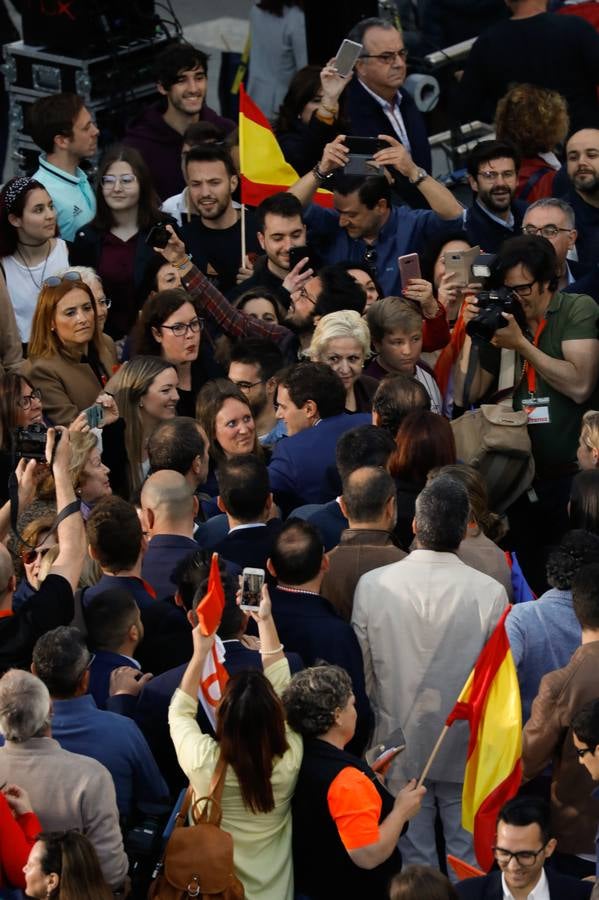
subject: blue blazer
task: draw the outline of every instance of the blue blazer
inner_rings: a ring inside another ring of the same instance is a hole
[[[264,526],[243,528],[230,533],[222,540],[214,545],[212,549],[225,559],[237,564],[240,568],[249,567],[265,568],[275,540],[282,527],[282,521],[277,518],[268,521]]]
[[[325,503],[334,499],[341,492],[341,482],[337,471],[335,456],[337,441],[340,436],[351,429],[371,422],[371,416],[365,413],[343,414],[323,419],[315,426],[301,431],[290,437],[283,438],[274,446],[269,467],[270,485],[277,503],[285,516],[295,507],[309,503]]]
[[[139,671],[140,667],[133,664],[130,658],[110,651],[95,651],[95,656],[90,669],[89,692],[93,697],[99,709],[106,709],[109,692],[111,674],[114,669],[120,667],[130,667]]]
[[[488,876],[467,879],[455,885],[459,897],[468,900],[502,900],[503,894],[500,870],[494,870]],[[585,882],[571,877],[559,874],[549,867],[545,869],[549,887],[549,893],[551,900],[580,900],[590,897],[593,885],[589,882]]]
[[[326,552],[339,545],[342,531],[348,528],[349,524],[336,499],[324,504],[312,504],[299,507],[293,511],[291,515],[309,522],[317,528],[321,535]]]

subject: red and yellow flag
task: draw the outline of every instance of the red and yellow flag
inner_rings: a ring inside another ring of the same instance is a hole
[[[242,202],[254,207],[267,197],[287,189],[299,179],[299,175],[285,159],[268,120],[247,93],[241,83],[239,102],[239,136]],[[333,194],[329,191],[318,189],[314,196],[314,203],[331,208],[333,204]]]
[[[473,833],[475,854],[480,865],[486,872],[492,867],[496,819],[500,808],[517,793],[521,781],[522,721],[520,694],[516,671],[505,626],[505,620],[512,607],[508,606],[479,656],[465,686],[447,720],[447,726],[459,719],[466,719],[471,725],[462,799],[462,824],[465,830]]]

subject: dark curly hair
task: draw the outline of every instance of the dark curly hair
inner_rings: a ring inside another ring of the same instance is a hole
[[[161,291],[148,298],[142,308],[133,332],[133,356],[140,355],[151,355],[162,356],[162,345],[154,338],[153,329],[159,328],[169,317],[187,303],[192,305],[198,315],[198,308],[194,298],[182,288],[175,288]]]
[[[582,567],[590,563],[599,562],[599,537],[581,529],[574,529],[565,534],[559,546],[550,553],[546,567],[547,580],[550,586],[559,590],[570,590],[574,577]]]
[[[295,674],[282,696],[289,726],[303,737],[318,737],[327,732],[334,724],[336,710],[345,708],[353,691],[351,678],[345,670],[335,665],[322,665],[305,669]]]

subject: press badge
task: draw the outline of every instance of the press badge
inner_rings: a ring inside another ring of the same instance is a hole
[[[550,397],[528,397],[522,404],[522,408],[527,414],[528,425],[549,424],[550,420],[549,405]]]

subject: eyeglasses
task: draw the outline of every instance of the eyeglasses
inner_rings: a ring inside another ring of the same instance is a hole
[[[543,845],[538,851],[519,851],[513,853],[505,849],[496,846],[492,848],[496,860],[500,863],[507,865],[510,863],[512,858],[515,858],[518,864],[524,868],[533,866],[539,854],[545,849],[546,845]]]
[[[587,753],[593,754],[596,750],[596,746],[592,748],[588,747],[580,748],[574,748],[578,758],[582,760]]]
[[[68,271],[61,276],[56,275],[50,276],[43,281],[43,286],[56,287],[65,282],[83,282],[80,273],[75,271]]]
[[[549,224],[541,227],[536,227],[532,225],[526,225],[522,227],[522,232],[525,234],[534,236],[539,234],[548,239],[556,236],[560,232],[567,232],[569,233],[574,229],[559,227],[553,224]]]
[[[21,558],[24,564],[29,565],[33,564],[38,558],[42,559],[51,548],[52,547],[44,547],[40,548],[36,548],[29,550],[21,552]]]
[[[263,384],[264,382],[262,379],[252,383],[247,381],[234,381],[233,379],[229,379],[232,383],[239,387],[242,390],[248,390],[260,384]]]
[[[505,287],[519,295],[522,298],[526,298],[530,296],[532,292],[532,289],[535,283],[535,281],[532,282],[518,285],[505,285]]]
[[[96,300],[96,305],[101,306],[107,310],[111,308],[112,303],[111,299],[105,298],[107,297],[103,297]]]
[[[186,323],[177,323],[171,326],[165,325],[158,326],[162,329],[169,329],[175,337],[183,337],[187,335],[188,331],[194,334],[200,333],[204,325],[204,320],[197,317]]]
[[[361,54],[359,58],[379,59],[383,64],[388,65],[392,64],[397,58],[401,59],[402,61],[406,61],[408,57],[408,49],[402,48],[401,50],[384,52],[380,54]]]
[[[16,401],[17,405],[24,410],[30,409],[33,401],[35,400],[40,401],[42,396],[40,389],[34,388],[29,395],[22,396],[21,398]]]
[[[497,181],[500,176],[504,179],[514,178],[516,173],[513,168],[512,170],[506,170],[502,172],[491,170],[479,170],[477,175],[489,181],[493,182]]]
[[[114,188],[117,182],[123,186],[127,187],[132,185],[137,179],[135,174],[123,174],[121,175],[104,175],[101,179],[101,183],[103,187]]]
[[[299,297],[304,299],[315,305],[317,304],[317,300],[311,296],[303,285],[298,291]]]

